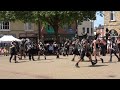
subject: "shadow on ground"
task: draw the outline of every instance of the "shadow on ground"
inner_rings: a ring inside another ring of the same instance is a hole
[[[110,77],[113,78],[117,76],[115,75],[109,75],[106,77]]]
[[[43,59],[38,59],[40,60],[36,60],[36,61],[45,60]],[[46,59],[46,60],[53,60],[54,59]]]
[[[69,59],[67,58],[55,58],[58,59]]]
[[[80,62],[91,62],[87,60],[83,61]]]
[[[105,66],[109,66],[107,65],[96,65],[92,66],[94,65],[90,65],[87,67],[98,67]]]
[[[103,62],[106,63],[118,63],[114,61],[115,62]]]
[[[50,61],[44,62],[40,61],[42,62],[36,62],[39,63],[50,63],[55,61]]]
[[[16,63],[21,63],[28,62],[30,61],[19,61]]]

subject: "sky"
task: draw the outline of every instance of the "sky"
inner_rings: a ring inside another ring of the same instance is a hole
[[[101,15],[96,14],[96,20],[94,22],[94,27],[98,27],[100,25],[98,24],[104,25],[104,17],[99,16]]]

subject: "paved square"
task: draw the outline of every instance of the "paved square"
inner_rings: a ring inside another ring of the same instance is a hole
[[[28,57],[24,60],[20,60],[16,59],[20,62],[18,63],[14,63],[14,60],[12,60],[12,63],[9,63],[9,56],[0,56],[0,79],[120,79],[120,69],[119,71],[120,66],[120,62],[117,62],[117,59],[114,55],[113,58],[113,62],[111,63],[107,62],[109,61],[109,55],[105,56],[103,56],[105,63],[101,63],[101,61],[97,61],[99,62],[94,66],[91,66],[91,63],[86,61],[88,61],[88,59],[86,57],[84,62],[79,63],[80,68],[76,68],[75,65],[76,61],[80,59],[79,58],[78,55],[73,63],[71,60],[73,56],[72,55],[67,57],[60,56],[60,59],[56,59],[56,56],[47,56],[47,61],[46,59],[45,61],[43,56],[41,56],[41,60],[37,60],[37,56],[35,56],[36,61],[30,61],[29,62]]]

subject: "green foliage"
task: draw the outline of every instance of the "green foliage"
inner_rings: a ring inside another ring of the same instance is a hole
[[[95,20],[96,18],[96,11],[0,11],[0,21],[14,21],[19,20],[25,23],[26,22],[33,22],[33,23],[45,25],[45,26],[48,25],[52,26],[55,32],[56,37],[57,37],[58,31],[59,26],[62,26],[66,24],[70,25],[71,24],[74,22],[79,21],[79,23],[85,20]]]
[[[16,17],[14,11],[0,11],[0,21],[15,21],[16,19]]]
[[[40,22],[40,19],[43,24],[47,24],[54,25],[54,24],[63,25],[67,23],[70,24],[77,20],[81,21],[82,22],[84,20],[93,20],[95,19],[95,15],[96,11],[0,11],[0,20],[11,21],[19,20],[25,22],[31,22],[38,23],[39,20]]]

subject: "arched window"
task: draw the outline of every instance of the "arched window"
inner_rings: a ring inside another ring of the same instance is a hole
[[[110,35],[113,36],[118,36],[118,32],[115,30],[113,29],[109,31]]]
[[[110,11],[110,21],[115,21],[115,12],[114,11]]]

